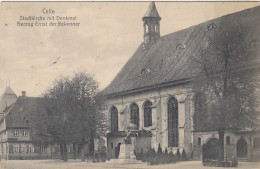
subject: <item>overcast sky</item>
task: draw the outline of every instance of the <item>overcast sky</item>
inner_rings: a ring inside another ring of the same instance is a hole
[[[67,76],[79,71],[84,71],[95,76],[95,79],[99,82],[101,90],[105,88],[113,79],[127,61],[132,55],[143,40],[143,33],[142,18],[149,6],[149,2],[18,2],[1,2],[0,13],[0,94],[6,88],[6,82],[10,81],[10,85],[17,95],[21,95],[22,90],[27,91],[27,96],[40,96],[47,88],[51,87],[53,80],[61,76]],[[227,14],[239,11],[259,5],[259,2],[163,2],[156,2],[157,10],[162,18],[161,23],[161,34],[162,36]],[[77,22],[81,22],[79,27],[24,27],[16,26],[20,16],[77,16]],[[42,14],[43,8],[56,10],[54,15]],[[59,58],[58,62],[53,65],[51,64]]]

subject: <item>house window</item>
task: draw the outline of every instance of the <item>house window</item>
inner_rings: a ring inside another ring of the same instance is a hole
[[[13,136],[18,136],[19,135],[19,131],[16,129],[14,130],[13,131]]]
[[[198,141],[198,146],[201,146],[201,138],[199,136]]]
[[[43,145],[39,148],[42,150],[40,151],[44,153],[47,152],[47,146]]]
[[[67,145],[67,152],[70,153],[71,151],[71,146],[69,145]]]
[[[55,145],[55,152],[60,152],[60,146],[59,145]]]
[[[172,97],[173,98],[170,98],[167,104],[168,110],[168,146],[171,147],[178,147],[179,136],[178,133],[178,103],[176,98]]]
[[[28,151],[32,153],[34,152],[34,145],[30,144],[29,145]]]
[[[230,145],[230,136],[227,136],[226,139],[226,144],[229,145]]]
[[[111,132],[113,133],[118,131],[118,112],[117,108],[113,106],[111,109]]]
[[[132,103],[130,107],[131,115],[131,120],[130,118],[131,123],[136,125],[137,129],[139,126],[139,108],[137,104],[136,103]]]
[[[27,136],[28,135],[28,131],[26,130],[22,130],[22,136]]]
[[[14,144],[13,149],[15,150],[13,151],[17,153],[18,151],[19,153],[19,144]]]
[[[144,127],[152,126],[152,102],[148,101],[147,100],[144,104]]]
[[[27,145],[25,144],[21,144],[21,152],[25,153],[26,151],[27,153]]]
[[[113,148],[113,143],[111,143],[111,148]]]
[[[260,149],[260,137],[255,137],[253,140],[253,148],[256,149]]]

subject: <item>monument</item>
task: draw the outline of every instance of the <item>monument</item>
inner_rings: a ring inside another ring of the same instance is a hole
[[[120,146],[119,159],[136,159],[136,157],[134,153],[134,144],[131,137],[131,131],[137,127],[132,123],[131,122],[126,132],[126,136],[123,141],[123,142]]]

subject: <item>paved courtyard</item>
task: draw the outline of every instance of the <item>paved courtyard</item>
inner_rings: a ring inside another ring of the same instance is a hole
[[[175,164],[168,164],[152,166],[144,163],[140,164],[126,164],[104,163],[98,163],[86,162],[82,162],[78,160],[69,160],[68,162],[64,163],[63,161],[57,160],[11,160],[7,161],[3,160],[0,163],[0,168],[3,169],[84,169],[137,169],[189,169],[214,169],[214,167],[203,167],[201,163],[202,162],[196,161],[180,162]],[[260,163],[258,163],[240,162],[237,168],[241,168],[246,169],[248,168],[253,169],[260,169]],[[218,169],[222,169],[220,168],[215,168]]]

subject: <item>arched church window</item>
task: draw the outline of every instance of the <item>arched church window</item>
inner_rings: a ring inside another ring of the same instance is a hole
[[[204,94],[202,93],[197,93],[194,98],[194,117],[193,122],[194,120],[194,126],[195,130],[202,131],[200,130],[204,130],[206,121],[206,99]]]
[[[113,106],[111,109],[111,132],[113,133],[118,131],[118,112],[117,108]]]
[[[147,100],[144,104],[144,127],[152,126],[152,102],[148,101]]]
[[[135,124],[137,128],[138,126],[139,128],[139,108],[137,104],[136,103],[132,103],[130,107],[131,115],[130,114],[131,118],[130,119],[131,123]]]
[[[176,98],[175,97],[171,97],[168,102],[167,104],[168,110],[168,147],[178,147],[179,140],[178,125],[178,103]]]

